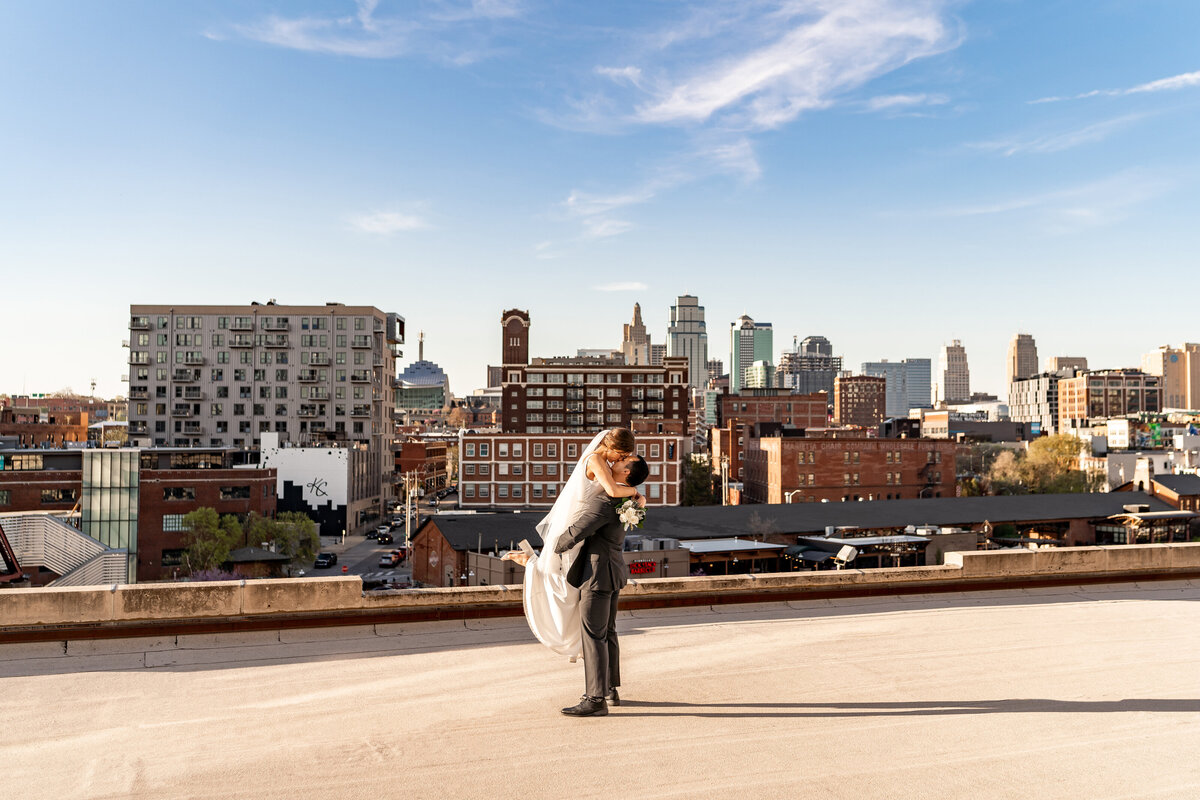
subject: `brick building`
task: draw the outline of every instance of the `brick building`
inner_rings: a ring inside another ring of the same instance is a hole
[[[793,394],[787,389],[743,389],[740,393],[722,395],[720,424],[727,425],[732,419],[749,424],[762,423],[777,423],[797,428],[824,427],[828,424],[828,397],[823,391],[806,394]]]
[[[677,420],[686,423],[689,415],[687,356],[665,357],[661,365],[635,365],[615,363],[613,359],[590,357],[537,358],[530,361],[528,355],[529,313],[513,309],[502,313],[502,399],[500,424],[504,433],[555,434],[584,434],[608,427],[628,427],[637,419],[657,424]]]
[[[276,513],[276,471],[244,464],[246,453],[232,450],[156,448],[140,450],[114,450],[0,451],[0,512],[44,511],[71,512],[78,504],[83,532],[112,546],[131,549],[131,571],[138,581],[168,579],[183,571],[181,558],[184,547],[183,516],[200,507],[211,507],[221,514],[233,514],[243,519],[251,512],[270,518]],[[104,462],[124,458],[126,467],[120,476]],[[85,486],[84,471],[90,472]]]
[[[1079,373],[1073,377],[1062,378],[1057,382],[1058,396],[1058,433],[1067,433],[1074,428],[1085,427],[1091,419],[1118,417],[1146,412],[1157,413],[1163,409],[1162,377],[1154,375],[1148,375],[1138,370],[1127,369]]]
[[[51,411],[43,408],[29,407],[0,408],[0,436],[16,438],[19,447],[57,447],[67,442],[85,443],[88,438],[89,414],[85,411]]]
[[[595,433],[567,434],[464,433],[459,438],[459,507],[465,509],[511,508],[549,508]],[[646,459],[651,473],[641,488],[650,506],[677,506],[680,501],[681,466],[690,440],[681,434],[638,434],[638,453]]]
[[[873,429],[883,421],[886,405],[886,377],[862,376],[837,376],[834,385],[834,422],[840,425],[850,425]]]
[[[800,431],[777,430],[749,431],[745,442],[744,491],[748,501],[762,503],[783,503],[789,494],[792,502],[883,500],[946,497],[955,497],[955,443],[947,441],[923,439],[885,439],[840,435],[833,431],[807,435]]]
[[[745,438],[748,432],[748,426],[736,421],[731,421],[723,427],[710,429],[710,469],[714,481],[722,482],[726,476],[731,483],[738,483],[744,479],[744,450]],[[734,502],[733,498],[739,497],[736,492],[729,498],[723,502]],[[728,472],[723,474],[723,468],[727,468]]]
[[[446,487],[449,479],[447,456],[447,443],[442,441],[411,440],[397,443],[395,458],[397,481],[395,497],[404,497],[402,475],[415,475],[419,476],[427,493]]]

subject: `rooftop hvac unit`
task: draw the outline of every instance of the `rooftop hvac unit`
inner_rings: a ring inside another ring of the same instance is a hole
[[[1122,506],[1123,510],[1128,513],[1143,513],[1149,511],[1149,504],[1127,504]]]

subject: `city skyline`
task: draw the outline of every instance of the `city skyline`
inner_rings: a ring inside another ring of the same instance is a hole
[[[721,332],[743,314],[772,323],[781,346],[793,336],[825,335],[846,363],[935,357],[944,343],[960,338],[970,357],[972,388],[1004,396],[1005,347],[1016,330],[1033,333],[1041,356],[1086,355],[1093,369],[1136,367],[1146,351],[1199,338],[1179,312],[1116,326],[1096,299],[1136,290],[1135,275],[1167,287],[1190,279],[1200,170],[1189,133],[1200,120],[1200,74],[1191,37],[1200,9],[1163,2],[1084,4],[846,1],[830,10],[817,3],[607,4],[567,8],[538,2],[444,2],[412,6],[366,0],[286,6],[224,2],[195,7],[138,2],[105,8],[79,1],[13,7],[0,34],[0,96],[11,122],[0,133],[7,161],[0,197],[0,259],[4,276],[0,393],[87,391],[126,395],[128,307],[186,299],[189,304],[342,303],[393,309],[426,335],[426,357],[443,367],[459,397],[481,386],[500,345],[493,319],[505,308],[526,308],[533,318],[530,355],[566,355],[580,348],[615,348],[636,301],[653,342],[665,342],[669,308],[680,294],[696,295],[706,310],[711,356],[729,363]],[[412,334],[399,367],[417,360]]]

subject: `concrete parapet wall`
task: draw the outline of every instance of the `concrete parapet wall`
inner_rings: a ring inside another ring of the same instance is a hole
[[[30,641],[39,627],[48,635],[63,627],[93,635],[107,626],[127,631],[122,635],[161,635],[163,630],[226,623],[231,627],[311,627],[391,621],[520,615],[521,586],[440,588],[364,593],[358,576],[342,577],[0,590],[0,641]],[[947,553],[942,566],[632,580],[621,594],[622,607],[641,608],[796,598],[1003,588],[1007,584],[1066,581],[1116,581],[1163,577],[1192,577],[1200,573],[1200,545],[1194,543]]]

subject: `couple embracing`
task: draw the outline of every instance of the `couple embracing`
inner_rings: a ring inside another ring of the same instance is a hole
[[[608,702],[619,705],[620,674],[616,619],[619,590],[628,582],[622,552],[625,533],[641,516],[630,511],[630,503],[641,509],[646,501],[637,489],[650,472],[643,458],[635,454],[635,436],[627,428],[599,432],[585,450],[550,512],[536,527],[544,543],[540,556],[522,542],[523,550],[507,554],[505,558],[525,565],[523,603],[529,626],[541,643],[574,661],[582,653],[585,672],[585,692],[579,704],[561,710],[568,716],[599,716],[608,714]]]

